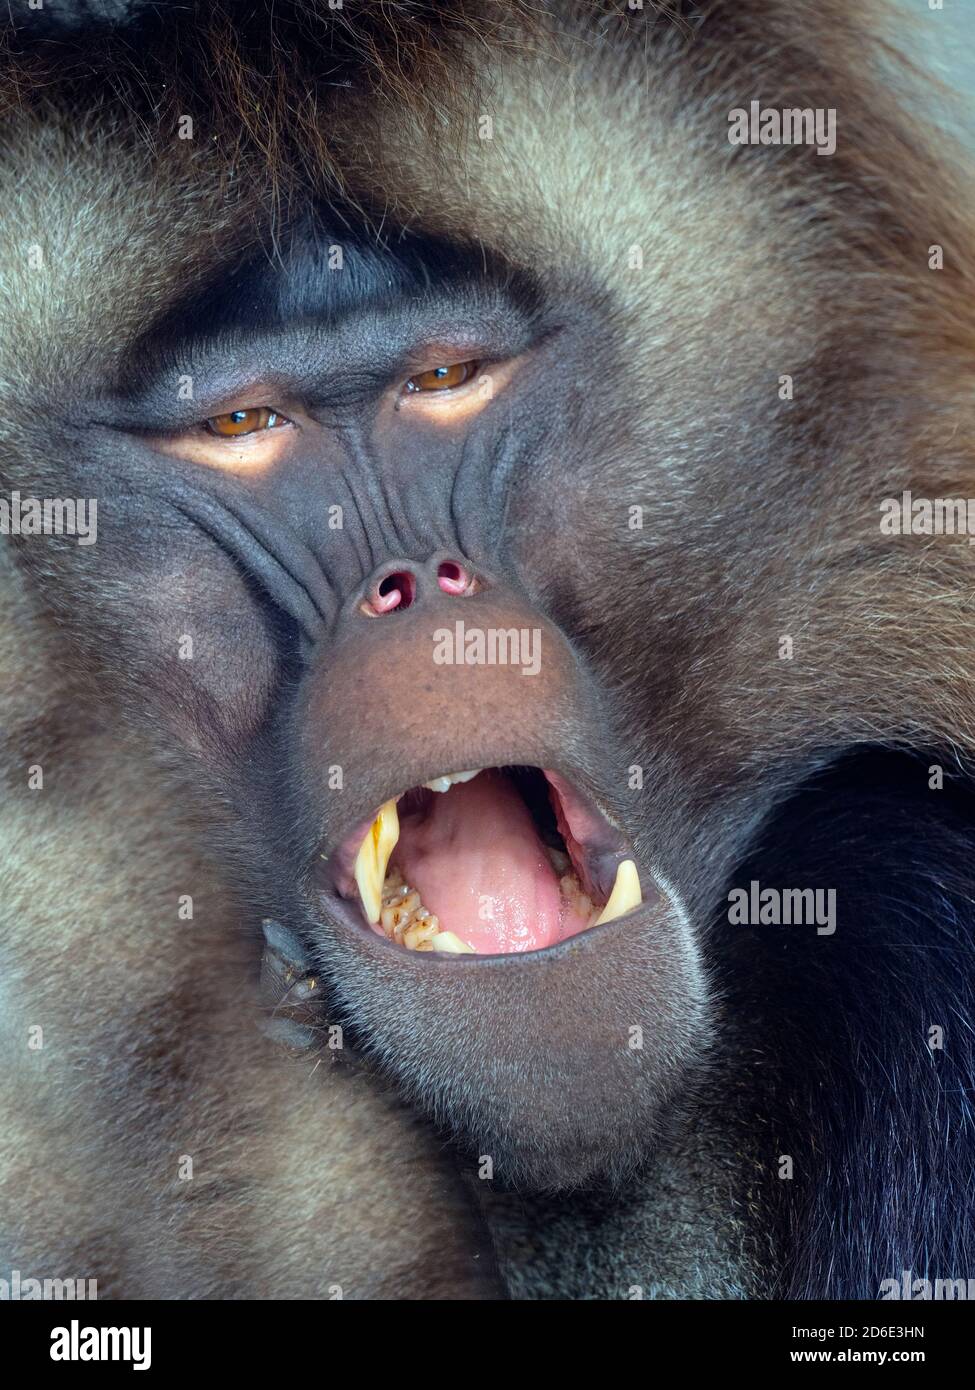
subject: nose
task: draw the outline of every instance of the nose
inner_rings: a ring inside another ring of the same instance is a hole
[[[472,566],[462,558],[442,555],[433,557],[425,563],[391,561],[386,563],[377,570],[366,585],[365,595],[359,605],[360,611],[367,616],[380,616],[411,607],[435,588],[450,596],[466,596],[476,591],[479,586]]]

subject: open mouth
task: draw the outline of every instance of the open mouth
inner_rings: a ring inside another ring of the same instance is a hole
[[[328,862],[332,891],[359,908],[364,925],[407,950],[455,955],[499,955],[541,950],[633,911],[642,901],[638,870],[623,837],[600,810],[558,773],[538,768],[506,766],[439,776],[384,803],[372,820],[351,833]]]

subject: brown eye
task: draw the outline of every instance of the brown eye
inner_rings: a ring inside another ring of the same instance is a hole
[[[252,408],[232,412],[205,420],[205,427],[209,433],[222,438],[235,438],[287,424],[285,418],[269,408]]]
[[[406,390],[417,392],[444,391],[455,388],[469,381],[475,374],[479,364],[475,360],[435,368],[420,374],[407,381]]]

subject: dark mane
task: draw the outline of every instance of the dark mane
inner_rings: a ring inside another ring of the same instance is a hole
[[[828,937],[789,927],[715,927],[715,949],[734,987],[726,1004],[738,1037],[738,1067],[758,1081],[752,1109],[744,1111],[748,1132],[765,1136],[765,1158],[748,1196],[773,1213],[779,1275],[767,1295],[782,1298],[877,1299],[884,1281],[912,1270],[914,1278],[967,1278],[975,1264],[975,1229],[970,1218],[975,1193],[975,1037],[971,1023],[975,1001],[975,797],[971,782],[945,763],[945,787],[938,793],[928,789],[929,768],[945,759],[867,750],[842,760],[781,808],[736,883],[817,884],[836,889],[836,934]],[[781,1179],[777,1163],[785,1154],[793,1159],[794,1177]],[[927,1046],[932,1027],[943,1029],[943,1048]]]

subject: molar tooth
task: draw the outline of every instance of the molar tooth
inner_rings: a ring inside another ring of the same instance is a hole
[[[400,901],[382,908],[381,923],[384,933],[398,941],[407,928],[412,924],[421,905],[419,894],[414,890],[408,890]]]
[[[403,934],[402,943],[406,948],[415,950],[423,942],[435,939],[439,931],[439,920],[434,916],[428,915],[426,919],[415,919],[406,929]]]
[[[475,953],[474,948],[462,941],[453,933],[449,931],[440,931],[429,939],[431,948],[435,951],[440,952],[460,954],[461,953]]]
[[[389,936],[404,927],[409,918],[409,913],[403,913],[398,906],[384,906],[381,913],[380,923],[385,934]]]
[[[382,896],[387,864],[399,837],[399,823],[395,798],[383,805],[365,835],[355,861],[354,874],[367,920],[372,924],[379,923],[382,907]]]
[[[613,888],[609,899],[593,925],[600,925],[614,920],[631,911],[642,903],[642,897],[637,869],[634,860],[626,859],[619,863]]]

